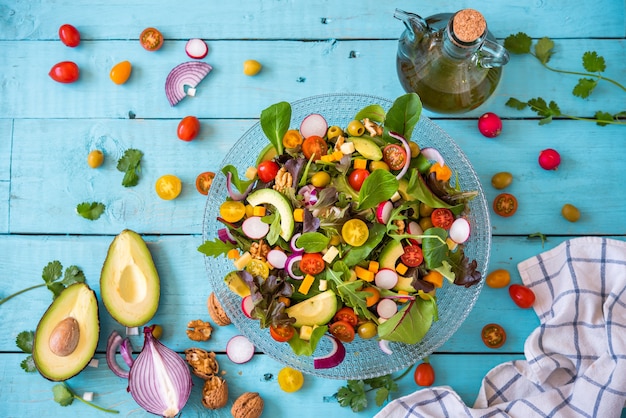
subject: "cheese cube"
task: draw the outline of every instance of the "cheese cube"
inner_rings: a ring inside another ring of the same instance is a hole
[[[348,155],[354,153],[355,151],[354,143],[350,142],[344,142],[340,147],[340,149],[343,154]]]
[[[322,258],[326,263],[330,264],[336,258],[339,253],[339,250],[334,246],[330,246]]]

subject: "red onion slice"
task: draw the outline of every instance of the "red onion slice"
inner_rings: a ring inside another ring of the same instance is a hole
[[[239,193],[233,185],[232,182],[232,173],[228,172],[226,177],[226,186],[230,197],[234,200],[239,201],[244,200],[252,189],[254,183],[250,183],[250,184],[244,193]]]
[[[332,346],[330,352],[324,356],[314,358],[314,369],[325,369],[335,367],[341,363],[344,360],[346,352],[345,348],[341,342],[335,336],[324,335],[324,337],[330,339]]]
[[[201,61],[190,61],[178,65],[171,70],[166,79],[165,86],[165,90],[166,96],[171,106],[174,106],[182,100],[186,95],[185,86],[195,88],[206,76],[212,69],[210,65]]]
[[[386,354],[388,355],[392,355],[393,353],[389,345],[389,341],[387,340],[380,340],[378,344],[380,349]]]
[[[290,277],[297,280],[301,280],[305,277],[302,275],[296,274],[294,270],[294,264],[297,262],[301,261],[302,257],[302,253],[298,253],[294,254],[291,254],[287,259],[285,268]]]
[[[108,339],[106,353],[106,358],[107,364],[109,368],[116,376],[124,378],[129,378],[129,371],[122,369],[116,360],[116,356],[117,350],[121,343],[122,343],[123,339],[115,330],[110,335]]]

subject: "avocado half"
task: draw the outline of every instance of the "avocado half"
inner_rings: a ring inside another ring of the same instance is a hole
[[[85,283],[76,283],[65,288],[52,303],[42,317],[35,331],[32,356],[36,367],[42,376],[53,381],[61,381],[66,380],[76,375],[85,368],[93,357],[97,347],[100,331],[97,299],[94,291]]]
[[[153,317],[157,310],[160,297],[160,282],[157,270],[150,252],[145,242],[140,235],[133,231],[126,229],[116,236],[110,246],[101,272],[100,283],[100,291],[103,302],[107,310],[116,321],[127,327],[137,327],[145,324]]]

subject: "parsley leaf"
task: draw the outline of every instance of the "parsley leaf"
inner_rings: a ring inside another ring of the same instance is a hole
[[[598,120],[597,124],[601,126],[605,126],[608,124],[607,122],[615,120],[614,116],[609,113],[601,111],[597,111],[594,116]],[[615,116],[619,118],[619,114]]]
[[[531,99],[527,102],[531,109],[537,113],[538,115],[543,117],[538,124],[543,125],[551,122],[554,116],[560,116],[561,114],[560,110],[557,104],[552,100],[548,105],[543,98],[539,97]]]
[[[606,67],[605,60],[603,57],[598,55],[596,51],[588,51],[583,54],[582,60],[583,66],[587,71],[592,72],[601,72],[605,71]]]
[[[359,412],[363,410],[367,407],[367,400],[364,381],[362,380],[348,380],[346,386],[340,388],[337,393],[337,397],[338,401],[341,406],[350,406],[353,412]]]
[[[21,361],[20,366],[22,369],[28,373],[32,373],[37,371],[32,355],[28,355],[25,359]]]
[[[546,64],[550,60],[554,46],[554,42],[550,38],[544,37],[537,42],[535,46],[535,54],[542,64]]]
[[[508,36],[504,41],[504,46],[510,53],[517,54],[526,54],[530,53],[531,48],[532,40],[528,35],[522,32],[516,33],[518,34]]]
[[[105,205],[99,202],[84,202],[77,205],[76,210],[77,213],[84,218],[91,220],[97,220],[104,211],[105,209]]]
[[[143,152],[136,149],[127,149],[122,157],[118,161],[117,166],[117,170],[125,173],[122,183],[123,187],[131,187],[137,185],[139,180],[139,174],[141,171],[141,159],[143,156]]]
[[[396,382],[404,377],[412,368],[412,365],[399,376],[393,379],[390,374],[373,378],[361,380],[348,380],[346,386],[341,386],[335,394],[340,406],[350,406],[353,412],[358,412],[362,411],[368,406],[367,393],[376,389],[375,397],[376,405],[380,407],[387,401],[392,393],[398,390],[398,386]]]
[[[22,331],[17,335],[16,339],[16,343],[17,347],[25,353],[30,354],[32,353],[34,337],[34,331]]]

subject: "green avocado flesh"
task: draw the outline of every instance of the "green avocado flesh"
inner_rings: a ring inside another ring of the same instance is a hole
[[[123,230],[113,241],[110,246],[101,272],[100,283],[100,290],[103,303],[110,314],[117,322],[127,327],[135,327],[144,325],[153,317],[157,310],[160,297],[160,280],[150,252],[146,244],[139,234],[130,230]]]
[[[64,381],[76,375],[85,368],[92,358],[96,350],[99,338],[99,326],[98,303],[95,293],[84,283],[76,283],[63,290],[59,296],[55,299],[42,317],[36,329],[32,354],[35,365],[42,376],[53,381]]]
[[[300,327],[304,325],[312,326],[315,325],[323,325],[329,322],[333,317],[337,310],[337,298],[333,290],[328,290],[296,304],[286,309],[288,316],[297,320],[293,325],[296,327]]]

